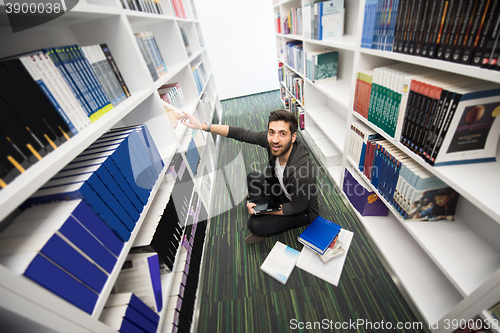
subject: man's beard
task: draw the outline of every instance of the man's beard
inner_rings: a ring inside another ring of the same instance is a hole
[[[271,147],[271,152],[273,156],[278,157],[279,157],[287,153],[289,150],[293,142],[290,139],[290,142],[285,146],[281,146],[280,150],[277,152],[275,152],[272,148],[273,146],[271,142],[269,143]]]

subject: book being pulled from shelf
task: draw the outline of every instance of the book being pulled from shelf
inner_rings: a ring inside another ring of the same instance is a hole
[[[266,273],[283,284],[287,284],[286,283],[294,268],[300,253],[296,250],[278,241],[276,243],[264,261],[260,268]]]
[[[383,0],[368,0],[365,4],[365,11],[361,47],[395,52],[477,66],[489,69],[496,69],[500,47],[498,42],[500,19],[500,4],[496,1],[392,1],[388,3]]]
[[[160,0],[121,0],[122,5],[124,9],[126,9],[145,12],[148,13],[159,14],[163,14],[163,12],[161,6]]]
[[[140,32],[134,34],[141,53],[153,80],[156,81],[167,73],[167,67],[164,60],[157,43],[152,33],[148,31],[149,32]]]
[[[168,103],[163,99],[162,100],[162,104],[165,112],[166,112],[171,124],[175,130],[179,124],[179,120],[181,115],[182,115],[182,111]]]

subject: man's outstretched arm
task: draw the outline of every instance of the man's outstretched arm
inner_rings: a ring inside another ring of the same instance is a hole
[[[179,119],[183,124],[192,129],[195,129],[207,131],[207,129],[208,125],[206,123],[202,123],[197,119],[191,115],[184,112],[183,113]],[[229,126],[227,125],[223,125],[213,124],[212,126],[211,124],[210,132],[219,135],[226,137],[228,137],[227,136],[229,132]]]

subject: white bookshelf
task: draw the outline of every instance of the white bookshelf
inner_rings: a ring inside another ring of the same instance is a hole
[[[114,332],[110,327],[99,321],[99,317],[129,251],[140,229],[158,190],[172,191],[175,184],[166,180],[165,173],[175,153],[182,152],[181,141],[188,131],[184,125],[173,128],[163,109],[157,90],[161,85],[179,81],[188,104],[182,109],[187,113],[198,116],[206,121],[210,121],[214,109],[222,110],[196,13],[190,0],[183,1],[187,15],[186,19],[176,18],[170,0],[160,0],[164,15],[160,15],[123,9],[120,0],[81,0],[75,8],[59,18],[37,27],[13,34],[7,16],[4,1],[0,1],[0,38],[2,42],[0,58],[49,47],[77,44],[83,46],[107,43],[131,94],[129,98],[35,164],[0,191],[0,222],[11,214],[31,195],[104,133],[113,128],[137,124],[146,124],[165,164],[137,223],[102,291],[92,314],[88,314],[29,279],[15,274],[5,267],[0,265],[0,320],[7,331],[56,332]],[[134,33],[152,31],[169,73],[153,81],[134,37]],[[213,109],[208,113],[200,107],[200,99],[190,67],[199,61],[205,65],[206,76],[202,93],[206,93]],[[202,151],[200,165],[207,165],[210,172],[215,173],[213,156],[216,152],[215,147]],[[164,301],[168,300],[173,275],[165,274],[162,278]],[[187,56],[179,29],[180,25],[187,30],[192,54]],[[171,324],[165,321],[165,310],[160,314],[161,322],[157,332],[167,332]],[[206,146],[214,145],[213,140],[207,132]],[[211,193],[207,200],[202,200],[208,212]],[[194,190],[199,192],[199,186],[194,185]]]
[[[357,71],[370,69],[400,62],[413,64],[445,73],[455,73],[493,83],[500,83],[500,72],[491,70],[409,55],[362,48],[361,43],[364,16],[365,0],[345,0],[344,36],[334,39],[318,41],[295,35],[284,35],[273,30],[276,39],[278,62],[283,63],[284,74],[295,72],[304,78],[305,131],[310,126],[317,126],[344,155],[341,166],[323,166],[341,189],[345,168],[365,180],[367,186],[372,192],[376,190],[347,156],[351,123],[361,122],[375,130],[425,168],[451,186],[461,195],[454,222],[405,222],[385,199],[379,196],[389,208],[389,217],[363,217],[352,207],[362,225],[370,237],[397,283],[403,290],[416,314],[432,332],[453,332],[445,323],[452,320],[467,320],[482,315],[500,300],[500,246],[497,238],[500,233],[500,178],[500,162],[437,167],[432,167],[384,132],[353,111],[356,76]],[[286,41],[302,40],[304,52],[328,49],[339,52],[337,81],[320,84],[312,82],[286,64],[284,54],[279,51]],[[273,0],[273,19],[279,12],[282,21],[289,9],[303,6],[306,1],[298,0],[283,1]],[[500,158],[499,150],[496,159]]]

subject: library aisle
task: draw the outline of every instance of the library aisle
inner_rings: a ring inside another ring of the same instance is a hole
[[[234,207],[226,211],[228,200],[227,193],[232,191],[232,198],[241,198],[246,192],[246,182],[234,161],[241,152],[247,173],[266,164],[266,152],[260,147],[221,137],[217,170],[224,170],[224,177],[217,177],[211,211],[222,211],[219,215],[211,218],[205,246],[203,268],[199,296],[200,303],[197,332],[287,332],[307,322],[321,322],[326,319],[330,325],[360,321],[378,323],[406,324],[407,328],[399,332],[423,332],[408,327],[418,327],[420,320],[415,316],[368,240],[355,218],[344,203],[338,189],[322,169],[317,181],[321,188],[320,201],[320,214],[354,232],[354,236],[338,288],[295,266],[285,286],[260,270],[260,266],[277,240],[299,251],[303,248],[296,238],[305,228],[299,228],[268,237],[263,241],[254,245],[246,245],[244,240],[249,232],[246,225],[248,213],[244,202],[233,202]],[[283,108],[278,90],[222,101],[222,123],[257,130],[266,130],[269,112]],[[345,329],[344,332],[356,332],[356,329]],[[392,330],[377,330],[377,332],[396,332]],[[318,332],[322,329],[312,329],[308,332]]]

